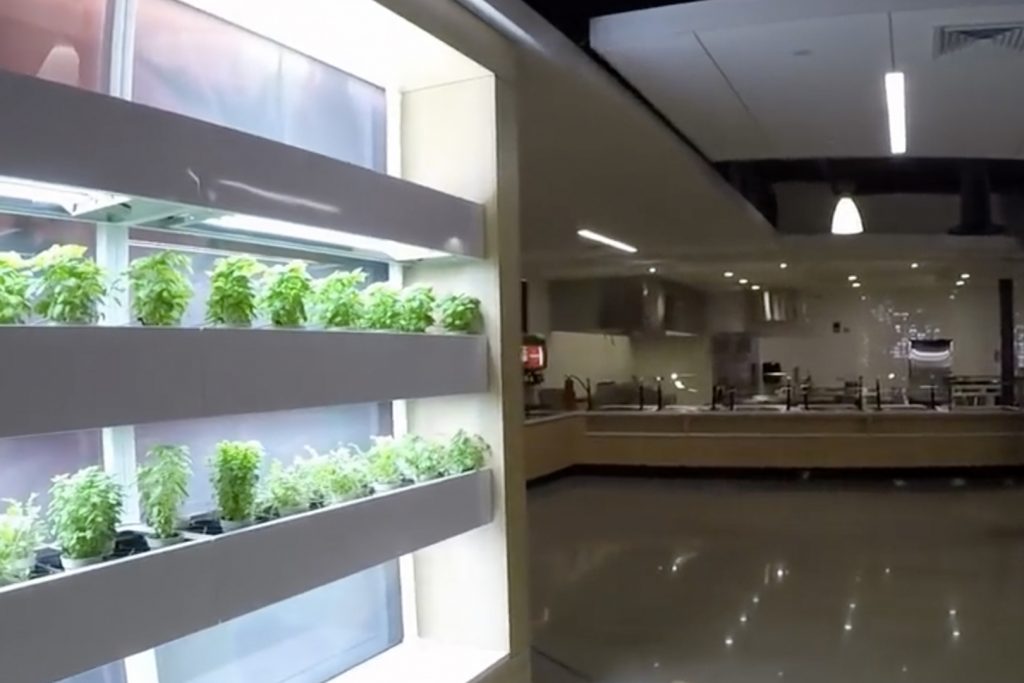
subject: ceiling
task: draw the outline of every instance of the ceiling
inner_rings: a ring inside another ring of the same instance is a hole
[[[707,0],[594,19],[590,45],[714,160],[889,157],[883,75],[894,67],[907,75],[908,156],[1024,159],[1024,128],[1019,113],[1024,107],[1024,90],[1011,84],[1024,81],[1024,40],[1017,50],[981,41],[937,57],[935,32],[941,27],[1024,24],[1024,4],[1005,0],[774,0]]]

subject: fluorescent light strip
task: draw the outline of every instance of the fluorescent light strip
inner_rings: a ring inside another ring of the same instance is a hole
[[[896,155],[907,153],[907,134],[905,76],[903,72],[890,72],[885,75],[885,84],[891,152]]]
[[[7,177],[0,177],[0,197],[50,206],[58,206],[71,216],[77,216],[128,201],[129,197],[105,192],[88,190],[64,185]]]
[[[628,253],[637,253],[637,248],[625,243],[586,229],[581,229],[576,232],[582,238],[597,242],[621,251]]]
[[[264,235],[290,240],[344,247],[359,251],[381,254],[395,261],[408,261],[442,257],[448,255],[443,252],[405,244],[393,241],[324,228],[304,225],[271,219],[234,214],[207,220],[204,225],[240,232]]]

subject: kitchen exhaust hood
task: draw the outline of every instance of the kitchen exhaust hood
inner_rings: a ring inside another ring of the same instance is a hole
[[[550,286],[552,330],[639,336],[695,336],[705,332],[706,301],[703,293],[663,278],[642,276],[552,281]]]
[[[484,207],[407,181],[253,135],[132,102],[39,79],[0,71],[0,212],[31,216],[130,226],[230,238],[245,234],[249,241],[289,245],[309,243],[368,258],[404,261],[446,256],[484,256]],[[140,155],[151,162],[139,165]]]

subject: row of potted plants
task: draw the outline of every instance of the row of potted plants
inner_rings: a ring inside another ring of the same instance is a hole
[[[363,287],[366,277],[363,271],[335,272],[317,281],[308,272],[306,262],[296,261],[268,268],[248,255],[233,255],[218,259],[209,275],[211,288],[206,304],[206,321],[212,325],[249,327],[262,315],[276,327],[295,328],[310,326],[426,333],[433,329],[461,333],[478,332],[481,320],[479,299],[454,292],[439,298],[431,286],[416,286],[400,289],[384,282]],[[28,260],[13,252],[0,254],[0,324],[22,324],[34,314],[60,324],[95,324],[101,317],[101,306],[106,297],[114,295],[121,285],[109,286],[106,271],[86,255],[86,247],[77,245],[56,245]],[[138,322],[147,326],[180,326],[194,293],[190,279],[191,259],[181,252],[163,251],[133,261],[125,274],[130,292],[132,313]]]
[[[411,435],[400,438],[377,437],[366,451],[341,446],[323,454],[310,449],[288,466],[273,460],[265,477],[260,477],[266,455],[260,442],[225,441],[218,444],[209,459],[211,481],[217,503],[217,515],[224,533],[253,524],[255,520],[277,518],[389,491],[408,485],[477,470],[483,466],[490,448],[481,437],[461,430],[444,442]],[[122,486],[97,466],[54,477],[47,517],[65,571],[99,563],[113,551],[124,503]],[[192,463],[187,446],[161,445],[152,449],[137,473],[141,512],[149,531],[145,541],[152,549],[183,542],[182,530],[188,523],[179,512],[187,499]],[[0,586],[26,580],[33,569],[37,550],[43,545],[47,531],[34,494],[26,502],[10,501],[0,517]]]

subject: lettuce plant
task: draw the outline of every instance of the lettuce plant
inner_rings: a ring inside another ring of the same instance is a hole
[[[16,583],[27,579],[35,562],[35,553],[43,538],[44,531],[40,516],[40,508],[35,505],[34,493],[26,502],[6,500],[7,506],[6,511],[0,515],[0,586]]]
[[[407,435],[400,440],[401,456],[401,468],[406,478],[419,483],[441,478],[447,474],[446,448],[438,442],[414,435]]]
[[[133,261],[127,271],[132,301],[132,310],[137,320],[147,326],[174,326],[180,324],[193,294],[193,289],[189,276],[192,272],[191,261],[188,256],[179,252],[164,251]]]
[[[470,333],[477,331],[481,321],[480,300],[474,297],[462,294],[451,294],[444,296],[437,304],[437,318],[442,327],[449,332]]]
[[[373,437],[373,446],[365,453],[367,475],[373,486],[381,487],[393,487],[401,484],[405,481],[403,446],[399,441],[391,437]]]
[[[366,275],[360,268],[350,272],[334,272],[316,283],[313,304],[315,320],[325,328],[349,328],[358,326],[362,315],[362,303],[359,287],[366,280]]]
[[[141,506],[145,521],[153,530],[155,538],[164,540],[178,537],[177,526],[180,508],[188,496],[188,484],[192,475],[191,464],[188,448],[184,446],[168,445],[160,445],[153,448],[147,455],[147,463],[138,470],[138,484]]]
[[[54,477],[48,514],[56,539],[65,557],[78,560],[102,557],[111,551],[116,537],[116,529],[123,507],[123,492],[121,486],[98,467],[92,466],[83,469],[72,475],[65,474]]]
[[[490,451],[490,447],[480,435],[472,435],[463,430],[459,430],[449,441],[445,447],[443,470],[445,475],[450,476],[481,469],[484,465]]]
[[[218,504],[221,519],[234,522],[246,522],[253,516],[259,480],[259,472],[264,456],[262,445],[258,442],[223,441],[217,444],[215,451],[209,462],[211,479]]]
[[[403,290],[400,298],[399,327],[400,331],[421,333],[427,331],[434,323],[434,311],[436,303],[436,297],[434,291],[431,287],[423,285],[416,285]]]
[[[313,501],[311,494],[311,487],[301,468],[294,466],[286,468],[280,461],[275,460],[271,465],[265,481],[265,492],[264,499],[277,514],[284,515],[299,509],[307,509]]]
[[[395,330],[399,329],[401,318],[400,295],[398,290],[393,286],[387,283],[375,283],[364,289],[362,297],[362,312],[361,327],[374,330]]]
[[[30,264],[15,252],[0,253],[0,324],[23,324],[32,311],[30,300],[28,295],[30,284],[29,272]]]
[[[313,501],[323,504],[344,502],[363,495],[368,487],[368,483],[364,468],[360,467],[360,461],[352,457],[347,449],[340,448],[325,454],[319,454],[314,449],[307,447],[309,457],[296,459],[294,466],[305,484]]]
[[[293,261],[287,264],[275,266],[266,270],[263,275],[263,290],[260,299],[260,308],[270,319],[275,327],[301,327],[307,322],[307,304],[313,293],[312,280],[308,273],[306,264],[301,261]]]
[[[55,245],[33,258],[34,278],[30,287],[30,297],[34,302],[34,311],[52,322],[71,324],[94,324],[101,318],[100,306],[108,291],[105,272],[96,262],[86,257],[86,247],[78,245]]]
[[[213,271],[209,273],[211,289],[207,302],[207,322],[211,324],[229,325],[247,327],[251,325],[256,316],[257,308],[257,293],[254,278],[263,270],[263,266],[251,256],[237,255],[221,258],[215,262]]]

